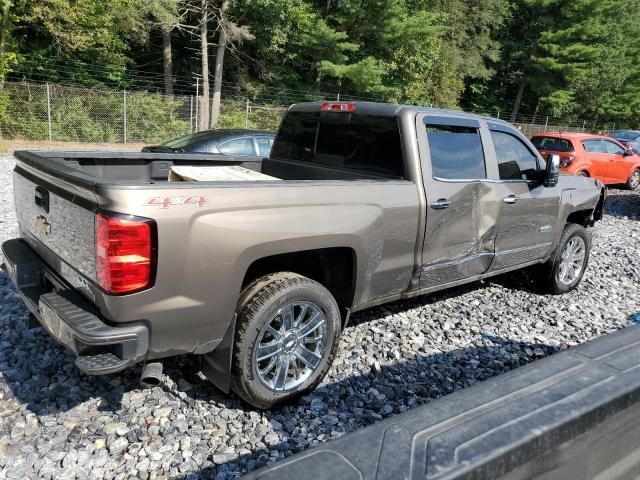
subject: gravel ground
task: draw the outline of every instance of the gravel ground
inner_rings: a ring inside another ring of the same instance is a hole
[[[4,273],[0,278],[0,478],[190,478],[235,478],[242,473],[342,435],[526,363],[640,321],[640,195],[612,189],[606,215],[596,228],[590,266],[580,288],[566,296],[552,297],[536,292],[524,274],[518,273],[409,301],[397,302],[356,314],[341,341],[340,350],[330,374],[317,390],[294,405],[270,412],[255,411],[243,405],[233,396],[222,394],[194,373],[196,364],[190,357],[170,359],[165,363],[167,381],[164,386],[142,391],[137,384],[139,370],[106,377],[87,377],[74,368],[71,356],[40,329],[28,330],[20,324],[27,314]],[[11,157],[0,159],[0,212],[0,241],[17,235],[10,185]]]

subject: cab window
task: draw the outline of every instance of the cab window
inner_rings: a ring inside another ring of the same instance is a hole
[[[397,179],[405,178],[404,165],[399,126],[396,117],[390,116],[336,112],[314,112],[295,111],[287,113],[284,118],[271,150],[270,159],[292,160],[330,168],[358,172],[383,178]]]
[[[471,180],[486,179],[485,159],[480,134],[478,128],[464,126],[434,125],[425,125],[429,147],[434,178],[448,180]]]
[[[535,180],[538,170],[538,163],[537,156],[519,139],[513,135],[505,132],[492,130],[491,134],[495,148],[498,163],[500,180]]]

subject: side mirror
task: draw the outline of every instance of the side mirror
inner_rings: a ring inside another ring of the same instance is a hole
[[[545,174],[543,184],[546,187],[555,187],[558,182],[560,170],[560,156],[557,154],[551,154],[547,160],[546,165]]]
[[[633,156],[635,153],[633,149],[634,148],[627,148],[622,155],[626,157]]]

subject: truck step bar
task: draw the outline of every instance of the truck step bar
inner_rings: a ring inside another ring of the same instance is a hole
[[[129,366],[131,362],[128,360],[124,360],[112,353],[99,353],[92,355],[80,356],[75,359],[75,365],[83,372],[90,375],[99,375],[117,372]]]
[[[244,478],[258,480],[310,478],[317,480],[375,479],[380,480],[419,479],[602,479],[640,479],[640,325],[630,327],[501,375],[340,438],[249,474]]]

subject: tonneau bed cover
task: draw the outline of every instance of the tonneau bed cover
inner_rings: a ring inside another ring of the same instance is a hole
[[[555,479],[627,479],[640,478],[640,326],[633,326],[591,342],[493,378],[330,442],[249,474],[244,478],[261,480],[311,478],[315,480],[386,479],[525,479],[532,478]]]

